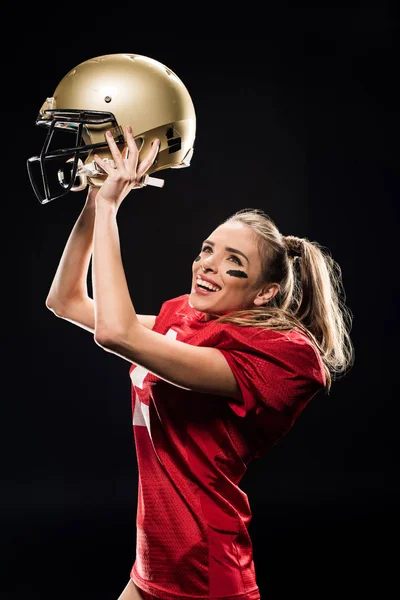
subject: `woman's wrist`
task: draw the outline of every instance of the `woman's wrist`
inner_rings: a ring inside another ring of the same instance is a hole
[[[85,208],[95,208],[96,197],[97,197],[100,188],[90,186],[89,190],[88,191],[85,203]]]
[[[117,215],[118,208],[115,203],[103,198],[100,192],[96,195],[95,204],[96,215],[100,214],[107,215]]]

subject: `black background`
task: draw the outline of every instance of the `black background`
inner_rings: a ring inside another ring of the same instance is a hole
[[[195,152],[190,169],[163,172],[166,187],[137,189],[125,200],[118,214],[123,258],[134,305],[139,313],[156,314],[164,300],[189,291],[192,261],[203,238],[236,209],[260,207],[274,219],[282,233],[308,237],[327,247],[341,266],[347,303],[353,314],[354,367],[346,377],[334,383],[330,396],[317,395],[292,429],[267,456],[251,465],[242,482],[253,511],[251,530],[261,600],[292,597],[294,593],[321,598],[341,595],[387,597],[396,580],[397,509],[398,505],[398,348],[397,344],[398,254],[398,21],[394,5],[381,2],[348,6],[276,5],[223,7],[203,5],[156,7],[49,5],[17,11],[3,25],[14,38],[3,49],[3,272],[2,481],[1,486],[2,600],[70,598],[115,600],[127,582],[134,558],[137,472],[131,422],[129,363],[98,348],[89,333],[53,316],[44,303],[67,237],[82,207],[85,191],[41,206],[29,185],[25,159],[39,151],[43,138],[33,125],[40,107],[71,67],[100,54],[126,52],[147,55],[167,65],[181,77],[191,94],[198,115]]]

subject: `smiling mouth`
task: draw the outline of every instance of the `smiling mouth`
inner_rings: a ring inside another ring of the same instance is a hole
[[[196,284],[195,288],[197,292],[204,293],[216,293],[222,289],[218,286],[209,283],[201,279],[201,277],[197,277],[196,280]]]

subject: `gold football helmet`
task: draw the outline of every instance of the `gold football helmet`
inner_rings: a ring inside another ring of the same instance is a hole
[[[27,165],[30,181],[39,202],[43,204],[66,195],[69,191],[81,191],[88,185],[101,186],[107,176],[93,159],[93,153],[97,153],[102,159],[113,161],[105,136],[106,131],[111,130],[120,150],[125,144],[124,132],[127,125],[131,125],[139,151],[139,156],[147,153],[153,140],[157,138],[161,141],[157,158],[144,177],[142,183],[162,187],[163,180],[151,177],[152,173],[169,168],[189,167],[193,152],[196,129],[196,114],[190,94],[180,78],[169,68],[156,60],[142,55],[121,53],[100,56],[84,61],[67,73],[57,86],[52,97],[47,98],[40,110],[35,124],[48,130],[40,155],[28,158]]]

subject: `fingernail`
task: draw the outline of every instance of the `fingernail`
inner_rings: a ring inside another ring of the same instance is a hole
[[[130,125],[127,126],[127,131],[130,133],[132,133],[132,129]]]
[[[107,130],[106,134],[108,137],[112,137],[112,134],[110,130]]]

